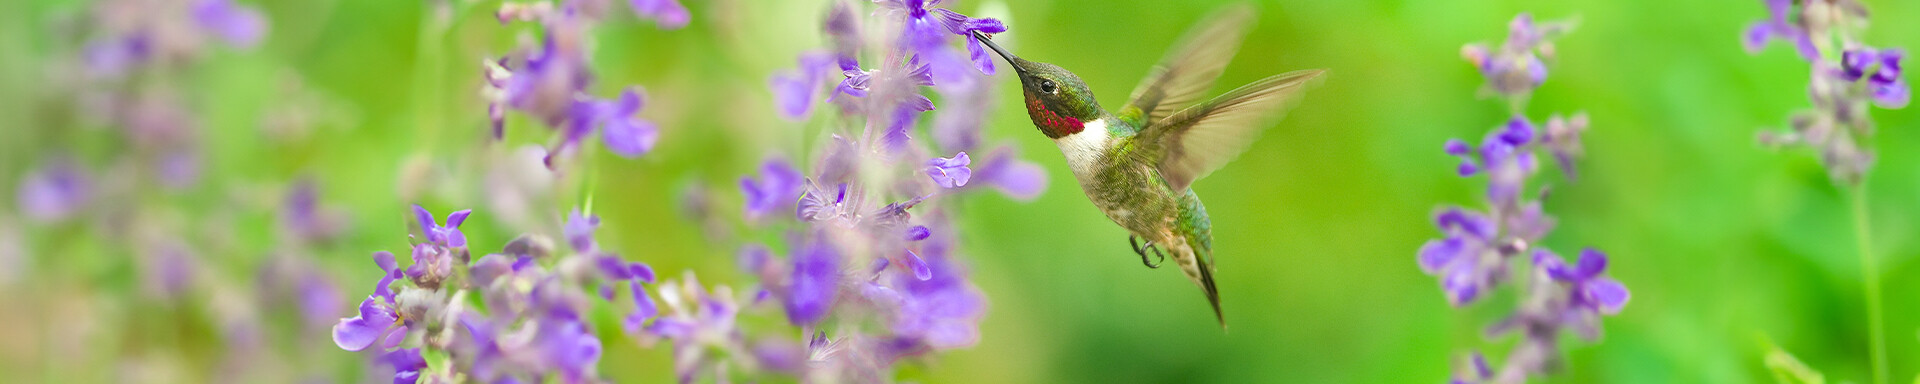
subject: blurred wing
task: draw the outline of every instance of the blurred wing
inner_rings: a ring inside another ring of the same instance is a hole
[[[1208,90],[1238,49],[1255,15],[1253,7],[1239,3],[1216,12],[1190,29],[1147,75],[1131,94],[1128,106],[1139,108],[1145,115],[1139,126],[1150,125],[1182,108],[1202,100],[1204,92]]]
[[[1316,83],[1326,70],[1316,69],[1291,72],[1262,79],[1202,103],[1171,114],[1144,129],[1138,138],[1148,149],[1147,153],[1159,154],[1158,169],[1174,191],[1184,190],[1194,181],[1216,170],[1242,153],[1258,136],[1260,132],[1283,116],[1285,111],[1299,100],[1307,88]]]

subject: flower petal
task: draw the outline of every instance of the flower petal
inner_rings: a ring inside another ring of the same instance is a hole
[[[1630,293],[1625,286],[1612,278],[1603,278],[1590,282],[1585,286],[1586,290],[1599,305],[1602,313],[1613,314],[1619,312],[1627,303],[1630,299]]]

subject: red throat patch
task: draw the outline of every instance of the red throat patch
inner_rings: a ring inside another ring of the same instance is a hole
[[[1051,110],[1047,109],[1042,101],[1036,97],[1028,96],[1027,101],[1027,107],[1030,117],[1035,125],[1050,138],[1058,138],[1080,132],[1084,129],[1084,122],[1076,118],[1061,115]]]

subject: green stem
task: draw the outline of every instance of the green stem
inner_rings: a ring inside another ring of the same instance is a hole
[[[1877,259],[1871,251],[1870,224],[1866,190],[1863,182],[1852,189],[1852,211],[1856,245],[1862,266],[1868,312],[1871,361],[1873,382],[1877,384],[1887,384],[1887,370],[1881,299],[1880,271]]]

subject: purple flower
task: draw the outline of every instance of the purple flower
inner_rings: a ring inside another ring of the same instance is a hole
[[[1520,13],[1509,23],[1509,35],[1497,50],[1483,43],[1468,44],[1462,48],[1462,55],[1479,70],[1488,81],[1489,88],[1500,94],[1514,96],[1526,94],[1543,83],[1547,75],[1546,63],[1539,55],[1552,52],[1551,40],[1571,28],[1571,23],[1564,22],[1535,23],[1530,14]]]
[[[973,18],[942,8],[935,8],[942,0],[880,0],[876,2],[902,17],[905,27],[899,40],[904,48],[923,55],[935,55],[946,49],[945,40],[949,35],[960,35],[968,40],[967,46],[974,66],[984,73],[993,75],[994,69],[992,55],[986,52],[983,46],[971,32],[990,34],[1006,32],[1007,28],[998,20],[989,18]]]
[[[412,254],[413,264],[404,270],[404,274],[417,286],[428,289],[437,289],[448,278],[452,276],[453,268],[453,256],[450,250],[428,243],[421,243],[413,245]]]
[[[1621,283],[1603,275],[1607,264],[1606,254],[1591,248],[1583,249],[1577,263],[1571,266],[1566,265],[1557,255],[1543,251],[1535,253],[1535,264],[1546,275],[1556,281],[1569,285],[1570,306],[1573,310],[1614,314],[1624,307],[1630,298],[1630,293]]]
[[[945,188],[954,188],[965,186],[971,177],[971,171],[967,166],[972,162],[965,152],[960,152],[949,158],[935,158],[928,160],[923,170],[935,183]]]
[[[417,382],[420,378],[421,371],[427,368],[427,364],[419,348],[407,348],[386,353],[381,356],[380,361],[394,368],[393,383],[398,384],[409,384]]]
[[[1904,107],[1910,101],[1910,87],[1900,78],[1901,70],[1901,62],[1905,53],[1899,49],[1876,50],[1871,48],[1863,48],[1845,51],[1842,56],[1842,77],[1849,82],[1856,82],[1863,78],[1867,79],[1866,85],[1875,104],[1885,108],[1895,109]],[[1868,70],[1873,70],[1869,77]]]
[[[1818,60],[1821,55],[1808,31],[1798,23],[1800,19],[1789,20],[1793,0],[1764,0],[1769,11],[1769,18],[1752,24],[1743,33],[1742,44],[1749,53],[1757,53],[1773,40],[1787,40],[1792,42],[1801,56],[1808,61]]]
[[[829,101],[841,94],[855,97],[866,97],[873,76],[872,73],[861,69],[855,59],[849,56],[840,56],[837,61],[839,67],[842,71],[844,78],[836,87],[834,93],[829,96]]]
[[[653,123],[635,116],[642,107],[644,94],[638,87],[628,87],[616,101],[597,103],[599,111],[597,118],[600,123],[603,143],[613,153],[628,158],[633,158],[649,152],[658,140],[658,130]]]
[[[343,349],[351,351],[359,351],[384,338],[388,333],[399,325],[400,316],[395,312],[396,296],[389,286],[403,274],[391,253],[383,251],[373,253],[373,258],[377,266],[383,270],[382,277],[375,287],[374,293],[360,303],[358,315],[351,318],[343,318],[333,327],[333,334],[336,344]]]
[[[673,342],[675,377],[682,383],[696,382],[702,373],[715,372],[717,382],[728,382],[725,365],[728,359],[750,356],[735,324],[739,308],[731,294],[731,289],[725,286],[715,286],[710,292],[700,285],[690,271],[681,281],[665,281],[658,293],[671,311],[639,329],[643,343],[650,343],[654,340],[665,339]],[[629,326],[639,325],[630,321]]]
[[[1583,154],[1583,149],[1580,139],[1581,133],[1585,131],[1589,123],[1588,115],[1584,112],[1580,112],[1568,117],[1557,114],[1550,116],[1545,129],[1544,145],[1549,149],[1564,174],[1570,179],[1574,179],[1577,174],[1572,162]]]
[[[52,222],[63,221],[75,215],[87,204],[91,197],[92,185],[88,177],[80,167],[65,158],[56,158],[41,168],[28,172],[19,185],[17,195],[18,210],[29,219],[42,222]]]
[[[592,376],[594,367],[600,358],[602,347],[600,340],[585,329],[584,325],[576,319],[563,318],[545,318],[540,323],[539,331],[535,339],[540,345],[540,351],[545,363],[559,372],[564,382],[579,383]]]
[[[785,302],[785,308],[789,321],[796,325],[810,325],[824,318],[833,305],[835,296],[839,288],[839,272],[840,255],[826,239],[823,235],[819,235],[792,256],[793,266]]]
[[[101,77],[116,77],[135,67],[147,62],[153,55],[150,37],[143,34],[132,34],[88,43],[83,49],[83,60],[89,73]]]
[[[258,11],[236,5],[230,0],[199,0],[192,6],[193,17],[200,27],[206,29],[230,44],[243,48],[249,48],[257,44],[266,30],[266,21]]]
[[[690,20],[690,15],[687,9],[676,0],[629,0],[629,5],[640,18],[649,18],[655,20],[659,28],[669,30],[678,29],[685,26]]]
[[[763,217],[769,213],[785,211],[796,199],[801,192],[803,178],[801,174],[785,161],[777,158],[762,162],[760,179],[742,178],[740,183],[744,201],[744,209],[746,217],[751,220]]]
[[[1474,302],[1483,290],[1490,286],[1504,270],[1503,263],[1485,263],[1482,257],[1492,250],[1498,228],[1493,220],[1477,212],[1456,208],[1448,208],[1435,215],[1435,221],[1446,237],[1428,241],[1418,252],[1419,265],[1424,272],[1441,278],[1441,284],[1451,304],[1462,306]]]
[[[834,57],[826,52],[806,52],[799,57],[799,66],[797,70],[774,74],[768,82],[773,93],[774,101],[782,117],[794,120],[804,119],[811,111],[815,100],[820,93],[821,86]]]
[[[414,205],[416,220],[425,233],[428,241],[448,248],[463,248],[467,245],[465,236],[458,228],[470,214],[472,210],[463,210],[457,211],[447,216],[447,224],[443,226],[437,224],[432,214],[422,206]]]
[[[337,346],[348,351],[359,351],[365,349],[384,337],[388,331],[397,327],[398,318],[391,308],[391,302],[381,303],[377,294],[366,298],[359,306],[359,314],[351,318],[343,318],[333,329],[333,336]]]
[[[575,251],[583,253],[593,253],[597,248],[593,233],[599,225],[599,220],[597,216],[583,214],[577,207],[570,214],[563,227],[563,233],[569,244]]]
[[[895,283],[902,287],[899,315],[893,323],[893,331],[898,336],[912,339],[936,349],[964,348],[976,344],[979,339],[979,320],[984,316],[986,307],[985,296],[965,278],[958,266],[953,263],[944,248],[947,235],[943,235],[928,247],[927,257],[922,266],[916,267],[913,275],[898,275]]]
[[[576,97],[591,83],[592,75],[586,64],[584,56],[574,44],[560,45],[551,33],[538,49],[524,54],[524,59],[516,62],[521,67],[512,69],[501,63],[489,64],[507,74],[503,75],[495,73],[491,82],[499,90],[501,101],[506,105],[540,118],[548,125],[558,127],[575,117],[573,113]]]

